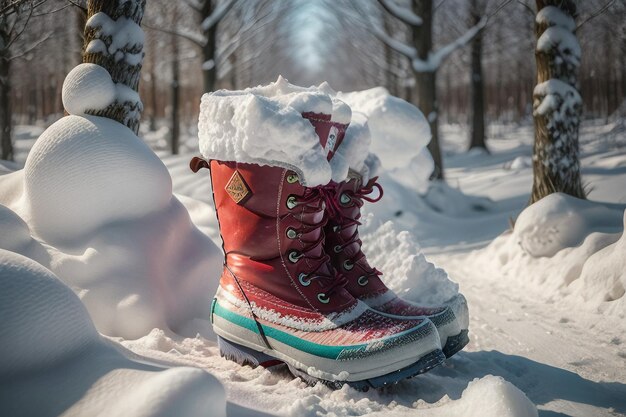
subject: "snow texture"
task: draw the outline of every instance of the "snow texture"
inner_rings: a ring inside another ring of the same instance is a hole
[[[363,222],[360,232],[363,242],[363,251],[367,255],[369,263],[376,266],[383,274],[383,279],[386,285],[398,295],[407,300],[415,302],[421,305],[433,306],[440,305],[448,301],[458,294],[458,284],[450,280],[446,272],[427,261],[411,234],[407,231],[397,232],[392,222],[388,222],[376,227],[372,216],[368,216]],[[393,257],[388,257],[389,252],[393,252]]]
[[[100,12],[93,15],[86,23],[86,27],[92,29],[96,30],[96,38],[102,42],[92,45],[93,41],[87,46],[94,52],[101,52],[105,51],[117,61],[124,60],[130,66],[134,66],[140,64],[143,58],[143,54],[144,34],[140,26],[130,19],[122,16],[116,20],[112,20],[107,14]],[[108,45],[103,42],[106,38]]]
[[[574,19],[566,14],[557,7],[555,6],[546,6],[539,11],[536,16],[536,23],[539,25],[545,25],[549,27],[554,26],[559,26],[564,28],[570,32],[575,32],[576,26]]]
[[[359,112],[366,116],[372,137],[371,152],[375,154],[381,159],[382,165],[385,169],[403,168],[410,164],[413,158],[419,155],[429,142],[431,137],[430,128],[426,119],[417,107],[397,97],[393,96],[382,86],[357,92],[337,93],[337,97],[349,105],[353,112]],[[396,151],[402,148],[402,152]]]
[[[560,193],[554,193],[527,208],[519,215],[512,233],[506,233],[494,241],[487,249],[483,259],[489,259],[505,271],[506,276],[518,277],[523,275],[536,291],[546,297],[557,298],[569,297],[591,310],[596,309],[623,317],[626,311],[626,277],[623,253],[626,240],[623,236],[625,205],[601,203],[582,200]]]
[[[0,345],[0,415],[23,416],[93,416],[121,415],[150,417],[174,415],[181,416],[197,416],[203,414],[217,417],[226,415],[226,403],[224,389],[215,377],[199,369],[180,367],[169,369],[143,361],[133,361],[100,337],[83,305],[75,294],[47,269],[26,257],[0,249],[0,334],[2,338]]]
[[[112,80],[110,75],[106,69],[98,65],[89,63],[83,63],[75,67],[67,76],[63,84],[62,95],[63,104],[68,113],[75,115],[83,115],[88,110],[96,111],[105,109],[115,101],[116,97],[116,89],[115,84]]]
[[[26,161],[24,190],[30,224],[36,235],[53,244],[69,241],[89,235],[104,225],[125,220],[136,219],[167,208],[171,197],[172,187],[168,171],[156,155],[126,127],[113,120],[94,116],[69,116],[61,119],[46,130],[34,145]]]
[[[155,327],[175,330],[182,333],[213,335],[208,326],[210,297],[216,290],[222,261],[221,251],[191,223],[189,215],[180,202],[172,196],[172,185],[169,173],[159,158],[135,135],[126,127],[109,119],[92,116],[67,116],[50,126],[40,137],[32,148],[18,184],[23,190],[7,194],[0,220],[17,233],[11,237],[0,237],[0,247],[16,251],[39,261],[55,273],[80,296],[101,333],[128,338],[140,337]],[[208,277],[207,271],[216,271]],[[20,218],[27,220],[29,228]]]
[[[345,124],[350,122],[351,112],[348,106],[321,91],[311,88],[307,89],[291,85],[281,76],[277,81],[268,85],[237,91],[222,90],[204,95],[202,99],[199,126],[200,151],[205,158],[283,167],[297,171],[304,185],[311,186],[326,184],[333,178],[333,171],[313,127],[310,122],[302,117],[303,112],[330,114],[334,122]]]

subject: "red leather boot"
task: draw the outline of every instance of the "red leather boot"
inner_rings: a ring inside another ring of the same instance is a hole
[[[468,312],[467,303],[463,295],[459,294],[443,306],[435,307],[423,307],[400,298],[384,284],[380,278],[382,273],[369,265],[365,255],[361,249],[362,243],[359,237],[358,228],[364,201],[375,202],[382,198],[383,192],[382,187],[376,182],[377,178],[373,178],[366,184],[362,184],[361,177],[355,173],[351,178],[339,183],[333,183],[330,187],[334,195],[333,203],[328,205],[329,221],[326,227],[326,239],[325,246],[326,252],[330,255],[335,268],[347,278],[345,289],[353,296],[362,301],[373,309],[391,317],[412,320],[423,318],[429,318],[437,328],[444,354],[449,357],[461,350],[469,341],[468,334]],[[379,196],[369,197],[376,190]]]
[[[358,389],[382,386],[424,372],[441,363],[444,359],[436,329],[429,319],[419,318],[408,320],[389,317],[374,311],[356,299],[344,287],[346,279],[335,272],[324,249],[324,227],[327,221],[325,206],[329,196],[325,187],[303,187],[296,172],[281,167],[213,160],[208,162],[195,157],[191,164],[194,172],[203,167],[210,168],[213,193],[225,255],[224,269],[212,309],[212,321],[222,355],[241,364],[261,365],[267,367],[282,363],[287,364],[293,373],[309,381],[320,380],[336,388],[346,383]],[[324,149],[330,136],[336,143],[328,153],[329,159],[341,141],[347,126],[331,122],[329,115],[305,114],[314,126]]]

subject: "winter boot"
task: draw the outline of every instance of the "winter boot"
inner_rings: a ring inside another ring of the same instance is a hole
[[[285,362],[293,374],[309,382],[321,381],[335,388],[347,383],[357,389],[383,386],[427,371],[445,360],[435,325],[427,318],[404,320],[380,314],[356,299],[344,287],[346,281],[332,267],[324,250],[324,227],[327,221],[325,207],[329,198],[326,187],[305,187],[295,170],[276,166],[193,158],[191,168],[195,171],[204,167],[210,168],[213,195],[225,254],[224,269],[213,304],[211,318],[222,356],[242,364],[269,367]],[[330,115],[306,113],[330,159],[334,151],[341,141],[347,126],[330,121]]]
[[[463,295],[459,294],[443,306],[437,307],[422,307],[402,299],[386,287],[380,278],[381,272],[370,266],[362,250],[358,230],[361,208],[365,201],[375,202],[382,198],[383,192],[382,188],[373,177],[367,184],[362,184],[361,176],[351,171],[348,180],[338,183],[330,183],[334,196],[333,203],[328,205],[329,221],[326,227],[326,237],[325,248],[338,272],[343,274],[347,278],[346,291],[375,310],[390,317],[412,320],[420,318],[429,318],[437,327],[444,353],[448,358],[461,350],[469,341],[468,334],[468,312],[467,303]],[[376,188],[378,194],[375,198],[370,197]]]

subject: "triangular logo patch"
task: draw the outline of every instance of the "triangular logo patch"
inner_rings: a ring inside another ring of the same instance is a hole
[[[225,188],[226,191],[236,204],[240,204],[247,197],[252,193],[250,189],[239,172],[235,171],[226,185]]]

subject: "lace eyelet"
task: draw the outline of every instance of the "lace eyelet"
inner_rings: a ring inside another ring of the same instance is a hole
[[[325,293],[318,293],[317,296],[318,300],[322,303],[324,304],[328,304],[330,302],[330,298],[328,297],[327,297]]]
[[[286,179],[289,184],[293,184],[298,182],[299,180],[299,178],[297,174],[289,174]]]
[[[350,203],[352,201],[351,197],[346,194],[347,193],[342,193],[340,196],[340,202],[342,205],[346,205]]]
[[[294,239],[298,237],[298,235],[296,231],[292,228],[287,228],[286,232],[286,236],[290,239]]]
[[[291,195],[287,198],[286,205],[289,210],[294,209],[297,205],[297,201],[296,196],[292,195]]]
[[[341,226],[337,225],[335,225],[334,227],[333,225],[333,229],[332,227],[333,232],[339,232]]]
[[[333,250],[335,253],[339,253],[342,252],[343,249],[342,248],[340,245],[335,245],[337,246],[334,246]]]
[[[369,282],[367,277],[365,276],[360,276],[357,281],[358,285],[362,286],[363,287],[367,285],[368,283]]]
[[[345,260],[343,264],[343,268],[348,271],[350,271],[354,266],[355,265],[348,260]]]
[[[309,286],[311,282],[312,281],[308,280],[307,281],[308,275],[304,273],[300,273],[298,279],[301,285],[305,287]]]
[[[288,257],[289,261],[293,263],[297,263],[302,255],[300,254],[296,251],[291,251],[290,253],[289,251]]]

